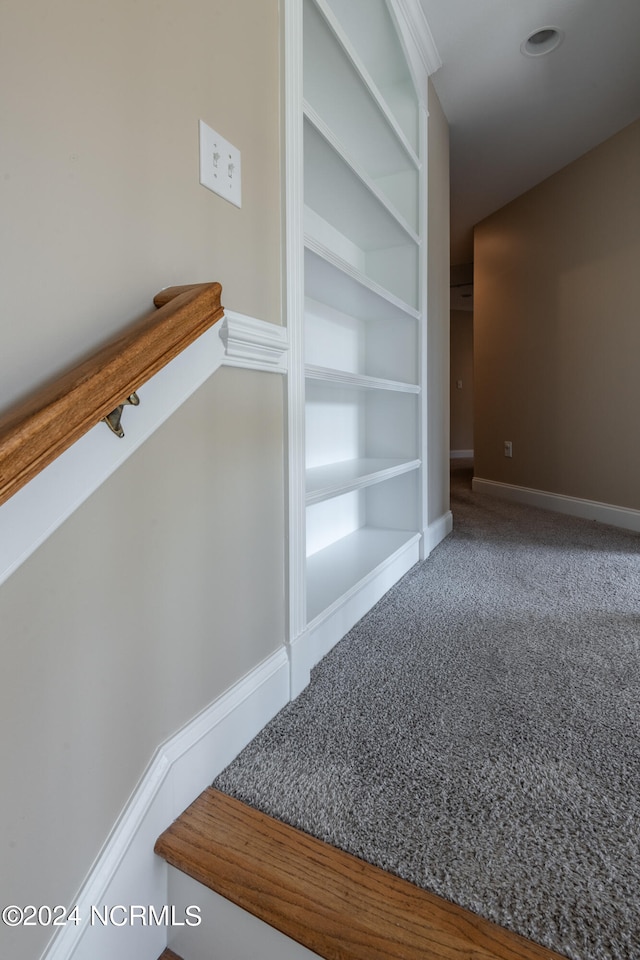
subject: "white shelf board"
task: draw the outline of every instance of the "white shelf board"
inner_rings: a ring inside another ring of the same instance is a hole
[[[305,374],[306,378],[363,389],[385,390],[400,393],[420,394],[420,385],[373,377],[361,374],[308,364],[305,368]]]
[[[390,562],[401,552],[419,541],[421,534],[411,531],[382,529],[363,527],[353,533],[307,558],[307,618],[308,624],[337,602],[345,599],[361,586],[366,579],[374,575],[379,567]]]
[[[309,505],[384,481],[419,468],[422,462],[418,459],[410,460],[377,458],[359,458],[312,468],[306,471],[306,503]]]
[[[409,235],[387,208],[368,187],[310,121],[306,119],[304,125],[304,184],[305,204],[365,252],[395,247],[419,246],[417,235]]]
[[[421,166],[420,160],[417,154],[377,85],[366,68],[347,35],[326,0],[313,0],[344,52],[356,71],[365,87],[414,166],[419,170]]]
[[[386,0],[326,0],[344,31],[356,49],[363,64],[370,72],[381,92],[391,105],[386,92],[388,88],[402,84],[407,84],[412,87],[411,75],[399,36],[399,32],[391,16]],[[415,90],[412,99],[417,100]]]
[[[359,206],[363,212],[361,219],[366,228],[361,239],[354,238],[362,250],[376,245],[386,247],[410,241],[420,247],[421,241],[419,236],[396,209],[375,182],[353,158],[343,144],[309,103],[304,102],[306,129],[305,148],[307,152],[306,163],[313,168],[320,183],[322,207],[326,209],[328,199],[337,212],[343,217],[345,209],[349,209],[349,218],[353,217],[353,206],[357,195]],[[369,226],[372,222],[380,224],[380,239],[375,240],[375,233]],[[307,178],[307,200],[313,208],[319,206],[308,193],[310,185]],[[322,146],[323,142],[333,151],[339,163]],[[349,233],[348,226],[338,227],[345,234]],[[322,213],[325,218],[335,223],[335,218]],[[308,136],[311,130],[315,130],[315,136]],[[330,181],[331,189],[327,190],[327,181]],[[330,157],[330,164],[326,163],[326,157]]]
[[[305,238],[305,292],[310,297],[358,318],[391,319],[395,316],[409,316],[417,320],[421,317],[420,312],[353,267],[323,244],[307,234]]]

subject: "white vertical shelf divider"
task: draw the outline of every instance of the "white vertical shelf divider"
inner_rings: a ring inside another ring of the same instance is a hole
[[[306,620],[305,460],[304,286],[303,167],[303,9],[300,0],[285,0],[282,21],[284,56],[283,86],[284,119],[285,271],[284,284],[286,319],[289,334],[290,364],[287,380],[287,448],[288,470],[287,496],[288,512],[288,620],[287,624],[291,696],[295,697],[308,682],[308,668],[303,656]],[[292,653],[297,647],[298,657]]]
[[[426,294],[427,256],[426,103],[428,76],[439,64],[419,0],[284,0],[285,93],[286,305],[290,344],[288,394],[289,602],[289,649],[292,698],[307,685],[312,667],[425,552],[426,506]]]
[[[428,113],[425,106],[421,103],[419,120],[420,128],[421,154],[423,158],[423,174],[420,185],[419,202],[420,233],[422,241],[423,258],[421,292],[421,309],[423,320],[420,326],[418,360],[420,368],[419,376],[422,388],[420,400],[420,429],[423,451],[428,451],[428,374],[427,351],[428,293],[428,117]],[[421,487],[420,506],[421,532],[420,558],[424,559],[429,555],[428,530],[429,523],[428,506],[429,464],[425,453]]]

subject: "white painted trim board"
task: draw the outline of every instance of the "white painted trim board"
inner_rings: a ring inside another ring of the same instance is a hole
[[[453,515],[450,510],[428,525],[425,531],[425,558],[453,531]]]
[[[284,289],[290,348],[289,374],[287,378],[287,492],[288,594],[288,632],[290,640],[302,635],[305,627],[306,589],[305,559],[306,555],[305,466],[304,458],[306,426],[305,407],[305,362],[303,329],[305,281],[304,276],[303,128],[303,5],[298,0],[283,0],[281,19],[281,39],[284,54],[282,68],[283,137],[284,141],[283,190],[285,225]]]
[[[288,334],[286,328],[231,311],[225,311],[225,315],[139,389],[140,407],[125,407],[123,415],[124,438],[118,438],[102,422],[96,425],[0,507],[0,585],[94,492],[223,364],[283,374],[287,368]]]
[[[168,867],[153,851],[156,839],[238,754],[289,700],[289,665],[285,649],[282,645],[268,658],[235,684],[159,748],[75,899],[81,919],[89,917],[91,905],[155,905],[158,912],[168,901]],[[168,930],[164,927],[140,926],[92,926],[84,923],[76,927],[72,924],[62,928],[46,949],[40,960],[138,960],[145,957],[156,959],[166,947]]]
[[[550,510],[623,528],[635,532],[640,532],[640,510],[632,509],[590,500],[474,477],[472,483],[472,490],[494,496]]]

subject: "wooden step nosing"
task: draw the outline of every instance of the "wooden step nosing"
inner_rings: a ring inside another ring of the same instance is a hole
[[[161,956],[160,956],[159,960],[182,960],[182,958],[169,948],[166,948]]]
[[[170,864],[328,960],[525,960],[562,960],[559,955],[404,880],[209,788],[158,840],[155,848]]]

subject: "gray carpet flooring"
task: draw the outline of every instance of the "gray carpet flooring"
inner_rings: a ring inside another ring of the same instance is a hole
[[[575,960],[640,960],[640,536],[620,530],[472,493],[469,470],[459,469],[452,479],[455,530],[424,563],[418,564],[375,606],[313,671],[311,685],[278,715],[215,782],[216,787],[284,821],[413,882]]]

